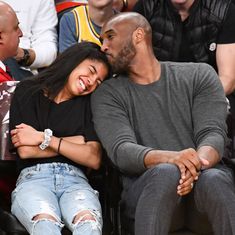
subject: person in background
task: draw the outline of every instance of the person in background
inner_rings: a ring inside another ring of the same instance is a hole
[[[11,140],[13,145],[11,149],[17,151],[17,164],[20,172],[15,189],[12,193],[12,212],[26,228],[29,233],[35,235],[48,234],[59,235],[64,224],[76,235],[84,234],[89,235],[102,235],[102,212],[97,192],[91,188],[85,175],[87,168],[98,169],[101,162],[101,148],[94,130],[91,118],[90,101],[90,95],[103,81],[109,74],[109,65],[105,54],[101,52],[99,46],[90,42],[83,42],[74,45],[59,56],[55,61],[36,76],[20,82],[16,89],[11,103],[10,114],[10,126]]]
[[[22,3],[21,1],[15,0],[4,0],[4,2],[8,3],[15,11],[19,20],[21,29],[23,33],[23,37],[21,38],[17,53],[13,58],[6,61],[7,65],[10,67],[13,77],[17,80],[21,80],[26,77],[32,75],[32,73],[37,73],[38,69],[46,67],[52,63],[55,59],[57,55],[57,32],[56,27],[58,22],[54,2],[53,0],[26,0]]]
[[[204,63],[191,63],[159,62],[155,57],[152,45],[152,30],[147,20],[141,14],[129,12],[118,14],[106,22],[101,31],[102,49],[106,54],[112,66],[114,72],[119,75],[106,81],[93,93],[91,102],[95,129],[109,157],[122,174],[123,186],[121,205],[124,210],[124,214],[128,221],[134,221],[135,235],[166,235],[170,232],[171,222],[176,220],[173,213],[177,207],[187,199],[192,198],[196,211],[206,214],[210,222],[215,235],[227,234],[235,235],[235,193],[234,176],[232,170],[223,165],[220,161],[224,154],[224,149],[227,137],[226,130],[227,103],[223,88],[217,75],[212,67]],[[187,212],[191,214],[192,210]]]
[[[89,41],[94,42],[100,46],[100,38],[99,36],[102,25],[112,16],[116,13],[113,9],[113,0],[106,0],[100,1],[92,0],[88,0],[88,4],[85,6],[79,6],[75,8],[71,11],[63,15],[60,21],[59,36],[59,52],[62,52],[69,47],[74,44],[83,41]]]
[[[120,12],[129,11],[131,11],[135,4],[136,4],[137,0],[114,0],[113,3],[113,5],[114,9],[115,9]]]
[[[6,66],[3,62],[5,60],[11,57],[16,56],[19,43],[20,37],[22,37],[22,32],[20,28],[19,27],[19,22],[17,17],[13,9],[6,3],[2,1],[0,1],[0,83],[3,82],[8,81],[12,81],[13,79],[9,73],[9,72]]]

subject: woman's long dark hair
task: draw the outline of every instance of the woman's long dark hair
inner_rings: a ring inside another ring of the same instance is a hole
[[[87,59],[98,61],[102,63],[107,66],[109,72],[108,76],[112,75],[111,74],[111,68],[105,55],[100,49],[100,47],[96,44],[91,42],[87,42],[83,41],[85,42],[78,43],[70,47],[58,56],[54,62],[49,66],[42,71],[37,75],[21,82],[20,82],[19,86],[26,82],[30,82],[30,92],[31,94],[39,90],[44,91],[50,99],[54,99],[62,89],[67,81],[70,74],[80,63]]]

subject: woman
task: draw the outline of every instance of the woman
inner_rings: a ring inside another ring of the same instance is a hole
[[[75,234],[90,234],[94,235],[102,233],[102,221],[101,208],[96,191],[91,188],[84,173],[85,167],[98,169],[101,161],[101,148],[94,131],[91,119],[90,102],[90,94],[109,74],[110,68],[105,56],[96,44],[88,42],[83,42],[73,46],[60,55],[51,66],[35,77],[21,82],[16,89],[11,105],[10,116],[11,139],[14,146],[17,150],[18,158],[18,167],[20,172],[15,189],[12,194],[12,212],[26,228],[29,233],[34,235],[48,234],[55,235],[60,234],[64,223]]]

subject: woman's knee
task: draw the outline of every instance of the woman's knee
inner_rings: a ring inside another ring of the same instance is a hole
[[[77,228],[83,225],[86,226],[90,226],[92,230],[96,230],[101,231],[102,229],[102,220],[100,212],[98,211],[91,210],[85,209],[86,210],[82,210],[79,212],[77,214],[74,218],[73,222],[72,222],[74,227]]]

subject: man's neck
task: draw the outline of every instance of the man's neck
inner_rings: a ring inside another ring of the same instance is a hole
[[[191,7],[195,0],[190,0],[186,2],[181,4],[179,3],[172,3],[172,4],[176,9],[181,17],[182,22],[183,21],[188,18],[189,14],[189,11]]]
[[[138,58],[136,58],[135,62],[131,67],[129,71],[129,76],[132,81],[138,84],[140,84],[145,85],[150,84],[160,79],[161,71],[161,66],[159,62],[155,57],[154,55],[150,56],[144,56],[144,60],[143,62],[143,57],[138,60]]]
[[[114,12],[112,8],[112,4],[111,4],[109,5],[108,5],[102,9],[99,9],[92,6],[89,6],[89,15],[92,21],[93,22],[97,25],[101,27],[102,27],[105,22],[114,14]]]

